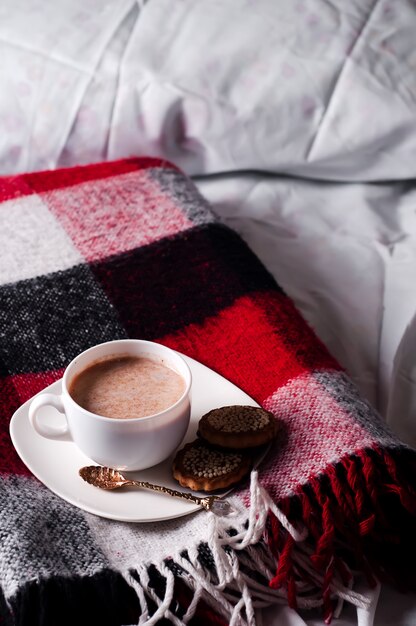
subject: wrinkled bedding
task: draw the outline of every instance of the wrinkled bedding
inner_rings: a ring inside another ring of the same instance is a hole
[[[290,296],[316,332],[393,429],[406,442],[416,447],[416,113],[416,54],[414,44],[416,5],[410,0],[292,0],[229,0],[225,2],[194,0],[140,0],[3,0],[0,6],[0,175],[142,155],[157,156],[171,160],[193,178],[220,218],[239,232]],[[416,600],[382,588],[379,601],[374,593],[375,626],[416,626]],[[264,612],[263,625],[321,626],[320,618],[281,608],[279,613]],[[340,626],[371,626],[374,616],[345,612],[338,622]]]

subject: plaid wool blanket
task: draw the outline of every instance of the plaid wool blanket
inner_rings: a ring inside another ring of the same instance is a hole
[[[189,179],[168,162],[142,158],[0,179],[0,428],[0,571],[2,624],[38,625],[205,624],[255,623],[255,608],[281,602],[298,608],[319,607],[328,624],[345,601],[365,607],[367,599],[354,590],[356,576],[364,576],[370,586],[380,580],[415,589],[416,452],[398,441],[321,343],[289,299],[237,234],[219,222]],[[119,522],[94,515],[64,501],[33,476],[14,450],[9,433],[9,420],[22,403],[61,377],[65,367],[78,353],[95,344],[124,337],[153,339],[192,357],[233,382],[278,418],[285,427],[267,458],[230,497],[237,513],[228,518],[204,511],[176,519],[149,524]]]

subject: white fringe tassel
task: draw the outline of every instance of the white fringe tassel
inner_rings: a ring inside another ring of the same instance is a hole
[[[310,557],[312,549],[304,543],[308,530],[295,528],[272,500],[264,488],[259,484],[257,470],[251,473],[250,496],[251,502],[248,514],[248,526],[232,537],[226,532],[230,525],[230,518],[219,517],[211,512],[206,513],[210,531],[208,543],[215,563],[215,575],[206,570],[199,561],[197,545],[187,549],[187,558],[178,554],[174,561],[182,568],[181,578],[193,591],[193,599],[182,618],[175,616],[170,609],[174,593],[174,573],[163,563],[157,565],[158,570],[166,579],[165,595],[161,600],[150,586],[146,565],[137,567],[138,581],[129,571],[124,574],[126,581],[136,592],[143,611],[137,626],[153,626],[163,617],[168,619],[176,626],[186,626],[194,615],[199,601],[203,600],[227,620],[230,626],[256,626],[255,610],[276,604],[287,604],[287,594],[285,589],[274,589],[253,579],[241,567],[261,574],[268,580],[272,579],[277,563],[271,554],[259,543],[264,533],[268,515],[270,510],[297,544],[292,556],[294,571],[299,568],[307,572],[311,582],[296,581],[298,609],[311,609],[323,605],[320,591],[325,577],[311,566]],[[369,609],[371,598],[352,590],[353,578],[347,588],[335,574],[331,586],[332,595],[338,598],[334,616],[338,617],[345,601],[363,609]],[[148,615],[146,595],[156,604],[157,608],[152,616]]]

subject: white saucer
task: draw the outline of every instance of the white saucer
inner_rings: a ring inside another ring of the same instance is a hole
[[[34,475],[52,491],[63,499],[84,510],[102,517],[127,522],[148,522],[171,519],[186,515],[201,509],[197,505],[165,495],[141,489],[122,489],[115,491],[103,491],[85,482],[78,474],[80,468],[87,465],[95,464],[79,450],[72,441],[47,439],[37,434],[31,427],[28,417],[29,400],[16,411],[10,422],[10,434],[14,447],[22,460]],[[183,355],[190,367],[193,379],[191,421],[186,435],[180,447],[185,443],[195,439],[198,422],[202,415],[211,409],[226,405],[244,405],[259,406],[253,399],[229,381],[195,360]],[[174,454],[164,462],[147,470],[125,473],[129,476],[183,491],[190,491],[179,486],[172,476],[171,469]],[[52,419],[54,423],[63,418],[55,409],[46,406],[42,408],[42,421]],[[57,381],[39,393],[61,393],[61,381]]]

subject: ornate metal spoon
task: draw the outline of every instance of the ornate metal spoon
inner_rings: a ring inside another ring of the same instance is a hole
[[[87,482],[99,488],[107,490],[112,490],[126,486],[135,486],[155,491],[186,500],[199,505],[208,511],[212,511],[218,515],[228,515],[232,510],[230,503],[217,496],[199,497],[193,494],[174,490],[167,487],[150,483],[146,481],[132,480],[125,477],[120,471],[104,466],[84,466],[79,471],[79,475]]]

